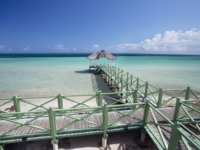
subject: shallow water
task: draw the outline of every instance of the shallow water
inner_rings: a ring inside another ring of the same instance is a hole
[[[89,62],[84,55],[84,57],[26,57],[0,58],[0,97],[12,97],[13,95],[24,96],[47,96],[56,95],[59,93],[66,95],[71,94],[83,94],[94,93],[92,82],[92,75],[87,71],[89,66]],[[186,89],[187,86],[189,86],[193,89],[200,91],[200,84],[199,80],[200,72],[200,56],[154,56],[140,55],[138,56],[117,56],[117,60],[115,61],[115,65],[130,73],[136,77],[138,77],[143,80],[146,81],[155,86],[165,88],[171,88]],[[95,63],[106,63],[105,59],[100,61],[92,61]]]

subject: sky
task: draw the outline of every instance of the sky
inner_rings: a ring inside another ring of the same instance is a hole
[[[170,54],[191,54],[200,55],[200,0],[17,0],[0,0],[0,53],[89,53],[104,49],[110,52],[115,53]]]

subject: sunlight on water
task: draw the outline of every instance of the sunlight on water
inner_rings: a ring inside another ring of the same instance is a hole
[[[89,65],[89,61],[84,57],[32,57],[30,58],[0,58],[0,97],[12,97],[13,95],[26,96],[57,95],[58,93],[65,94],[81,94],[94,93],[91,81],[91,74],[87,72]],[[187,86],[200,91],[200,84],[199,80],[200,72],[200,56],[117,56],[118,60],[115,61],[115,65],[130,73],[136,77],[138,77],[143,80],[146,81],[155,86],[165,88],[173,88],[186,89]],[[92,61],[95,63],[106,63],[105,59],[100,61]]]

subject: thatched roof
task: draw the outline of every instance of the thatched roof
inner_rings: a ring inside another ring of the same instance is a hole
[[[92,60],[97,60],[103,57],[107,58],[109,60],[116,60],[116,57],[109,53],[104,50],[99,50],[101,51],[98,51],[88,56],[87,59]]]

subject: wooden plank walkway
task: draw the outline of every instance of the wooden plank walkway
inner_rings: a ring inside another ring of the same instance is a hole
[[[102,126],[103,122],[103,117],[102,113],[97,113],[90,115],[86,114],[75,114],[68,116],[58,116],[54,119],[56,119],[56,129],[58,129],[57,138],[70,137],[80,136],[84,135],[103,134]],[[0,134],[3,134],[12,129],[16,128],[16,129],[6,134],[5,137],[1,137],[1,143],[9,143],[24,141],[31,141],[38,140],[43,138],[50,139],[52,138],[49,132],[42,134],[43,130],[42,129],[50,130],[49,117],[47,116],[45,117],[41,117],[29,123],[27,127],[26,123],[30,121],[34,118],[30,118],[16,120],[21,123],[25,123],[25,125],[19,128],[15,127],[21,126],[16,123],[3,120],[0,121]],[[139,129],[144,127],[142,122],[144,113],[144,108],[141,108],[133,112],[133,110],[127,109],[128,110],[110,111],[108,113],[108,128],[107,132],[116,132],[128,130]],[[146,128],[145,128],[147,132],[151,137],[151,133],[153,131],[156,136],[157,134],[157,139],[161,140],[158,130],[154,123],[153,115],[149,112],[148,117],[148,125],[153,130],[151,132]],[[175,107],[158,108],[158,110],[164,115],[172,121]],[[164,136],[167,141],[167,145],[169,142],[171,131],[171,127],[162,126],[161,129]],[[158,123],[167,123],[165,119],[155,112],[154,113]],[[186,149],[183,143],[179,140],[178,149]],[[180,108],[180,115],[185,113]],[[191,116],[195,116],[195,113],[191,113]],[[43,129],[33,128],[39,127]],[[152,140],[156,140],[153,137]],[[12,136],[8,138],[7,136]]]
[[[102,113],[97,113],[91,115],[87,117],[84,116],[88,114],[81,114],[71,115],[71,118],[70,118],[66,116],[57,116],[56,119],[56,125],[57,129],[61,128],[65,126],[70,123],[72,124],[68,126],[67,127],[60,131],[60,133],[66,134],[66,136],[71,136],[77,134],[85,134],[85,129],[92,133],[102,133],[102,120],[103,118]],[[140,120],[144,119],[143,118],[144,108],[141,108],[136,111],[131,113],[130,114],[131,110],[111,111],[108,112],[108,124],[111,124],[108,128],[108,132],[111,132],[118,131],[143,127]],[[11,132],[10,132],[5,135],[15,135],[15,136],[23,134],[27,134],[27,139],[29,135],[37,133],[42,133],[40,132],[44,131],[39,129],[25,125],[21,127],[16,129]],[[50,129],[49,118],[47,117],[41,117],[29,123],[29,125],[35,126],[38,127],[45,129]],[[19,126],[19,124],[3,120],[1,120],[0,123],[0,134],[2,134],[14,128]],[[174,107],[170,107],[172,108],[161,108],[160,111],[165,115],[171,119],[172,119],[172,115],[174,111]],[[21,123],[25,123],[25,124],[34,118],[27,118],[25,119],[24,119],[16,120]],[[165,118],[160,118],[159,115],[156,115],[157,119],[162,122]],[[153,121],[151,114],[149,114],[149,122]],[[124,116],[124,117],[120,119],[125,114],[127,114],[130,113],[129,116]],[[83,122],[81,118],[85,117]],[[79,129],[81,129],[77,133],[75,132]],[[76,121],[78,122],[73,123],[71,122]],[[80,121],[76,120],[80,119]],[[110,123],[114,122],[113,124]]]

